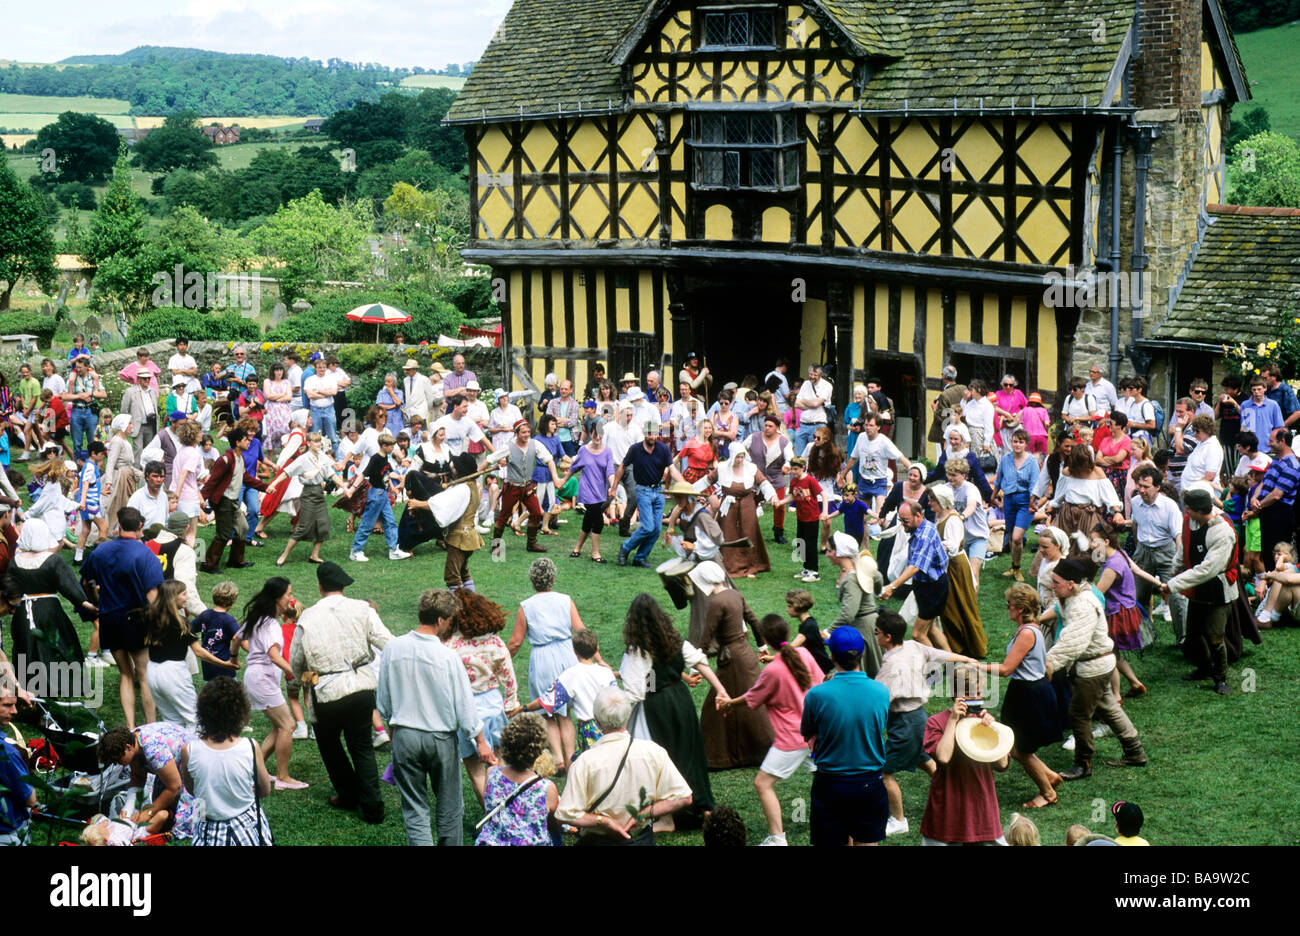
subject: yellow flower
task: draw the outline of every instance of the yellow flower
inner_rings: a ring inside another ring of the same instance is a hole
[[[1258,368],[1254,368],[1254,374],[1258,375],[1259,373],[1260,375],[1260,369]]]
[[[272,350],[272,345],[268,342],[264,342],[261,347],[261,351],[266,352]]]
[[[1277,348],[1280,342],[1275,340],[1267,344],[1268,349],[1272,350]]]
[[[1264,343],[1260,343],[1257,347],[1256,351],[1257,355],[1262,356],[1267,356],[1267,351],[1266,347]]]

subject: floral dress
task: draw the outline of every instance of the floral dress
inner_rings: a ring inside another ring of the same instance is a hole
[[[547,825],[548,810],[547,803],[548,780],[543,779],[534,783],[515,798],[482,828],[475,845],[486,846],[549,846],[553,844]],[[519,786],[507,778],[499,767],[489,768],[485,792],[485,809],[489,812],[502,802]]]
[[[196,740],[197,734],[180,726],[167,722],[156,722],[139,727],[136,734],[142,749],[142,756],[149,772],[155,775],[170,762],[176,761],[179,769],[179,761],[183,747]],[[199,801],[182,787],[179,800],[174,809],[174,824],[171,830],[176,839],[188,839],[194,836],[201,818],[199,814]]]
[[[290,417],[292,406],[291,402],[279,402],[267,401],[265,409],[264,438],[274,446],[279,444],[280,440],[290,432]],[[267,381],[265,385],[267,393],[278,395],[290,392],[290,384],[287,379],[280,381]]]

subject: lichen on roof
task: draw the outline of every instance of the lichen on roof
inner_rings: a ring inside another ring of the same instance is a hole
[[[1278,315],[1284,310],[1294,310],[1300,317],[1300,215],[1223,214],[1214,216],[1171,313],[1156,328],[1151,336],[1157,340],[1219,344],[1243,342],[1249,344],[1276,339]]]

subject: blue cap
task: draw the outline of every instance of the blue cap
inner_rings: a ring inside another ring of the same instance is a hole
[[[174,421],[183,420],[187,418],[186,413],[179,411],[173,411],[168,414],[169,420]]]
[[[589,399],[584,401],[582,405],[585,408],[590,408],[594,409],[597,405],[595,400]]]
[[[865,640],[859,631],[851,626],[845,625],[836,628],[830,635],[826,643],[828,650],[834,655],[852,655],[861,656],[866,648]]]

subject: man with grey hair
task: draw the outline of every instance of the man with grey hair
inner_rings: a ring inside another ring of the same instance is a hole
[[[38,805],[35,790],[27,781],[30,775],[24,750],[4,736],[16,712],[18,688],[10,669],[0,669],[0,846],[28,845],[31,811]]]
[[[593,706],[594,719],[605,734],[571,765],[567,783],[556,810],[557,819],[583,829],[580,843],[595,845],[654,845],[653,824],[656,819],[675,813],[692,802],[690,786],[662,747],[652,741],[632,739],[627,729],[633,703],[623,690],[609,686],[596,696]],[[639,808],[635,814],[628,811],[629,804]]]
[[[646,376],[646,388],[645,395],[652,402],[657,402],[657,395],[661,389],[667,389],[669,396],[669,403],[673,402],[673,398],[671,392],[671,388],[663,387],[660,372],[657,370],[649,370]]]
[[[1107,413],[1115,411],[1119,406],[1118,394],[1114,384],[1105,378],[1102,366],[1098,363],[1094,363],[1090,366],[1085,395],[1092,394],[1098,405],[1098,409]]]
[[[483,723],[477,711],[466,670],[458,653],[442,643],[460,606],[450,591],[429,589],[419,596],[417,628],[386,643],[381,657],[376,695],[376,707],[392,731],[392,763],[409,845],[433,846],[427,795],[431,782],[436,800],[436,821],[439,845],[457,846],[462,845],[464,812],[457,731],[466,739],[472,738],[478,757],[488,766],[497,762],[483,732]]]
[[[947,424],[955,408],[960,407],[966,392],[966,387],[956,383],[957,371],[955,365],[949,364],[944,366],[941,372],[942,388],[936,399],[931,402],[934,419],[927,436],[928,441],[937,445],[937,457],[942,456],[944,437]]]
[[[463,391],[470,382],[477,382],[476,373],[466,368],[466,360],[463,354],[458,353],[453,356],[452,363],[452,372],[444,377],[443,384],[444,397],[448,398],[458,391]]]

